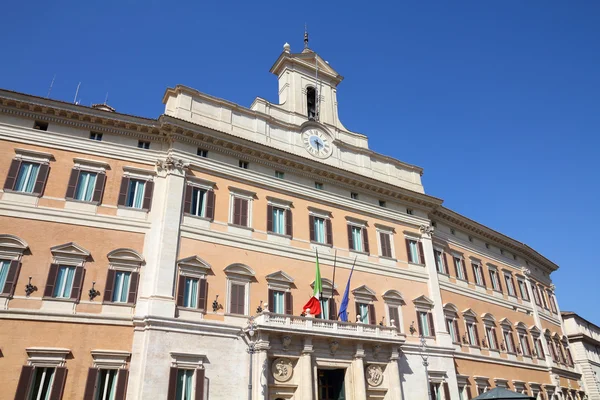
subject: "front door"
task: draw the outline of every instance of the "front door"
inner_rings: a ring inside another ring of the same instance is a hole
[[[318,369],[318,400],[345,400],[344,379],[346,369]]]

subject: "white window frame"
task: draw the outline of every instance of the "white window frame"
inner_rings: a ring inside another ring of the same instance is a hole
[[[444,320],[447,326],[448,320],[451,322],[451,328],[454,332],[457,339],[451,343],[460,345],[463,342],[458,332],[455,331],[455,324],[458,320],[458,310],[455,305],[446,304],[443,309],[444,313]],[[449,331],[447,332],[452,336]],[[445,327],[448,329],[448,326]]]
[[[406,304],[400,292],[396,290],[392,289],[385,292],[382,296],[385,306],[385,315],[388,326],[391,326],[391,319],[389,311],[390,308],[396,308],[398,312],[398,321],[395,321],[395,325],[400,333],[404,333],[404,320],[402,310],[402,306]]]
[[[460,262],[460,265],[457,265],[458,269],[464,276],[462,277],[458,276],[461,274],[457,274],[456,279],[465,282],[469,281],[468,280],[468,275],[466,269],[466,260],[465,256],[461,253],[457,253],[453,252],[449,254],[451,254],[453,258],[453,263],[455,258],[456,259]]]
[[[293,202],[289,200],[282,199],[269,196],[267,196],[267,204],[275,208],[284,210],[283,217],[284,233],[270,232],[266,232],[270,235],[283,236],[288,236],[287,233],[287,210],[291,210],[293,207]]]
[[[449,273],[450,269],[449,266],[446,265],[445,260],[445,253],[444,249],[437,246],[434,246],[434,258],[435,262],[436,270],[438,274],[447,275],[446,270],[447,269]],[[443,269],[443,271],[439,271],[437,263],[436,252],[440,252],[440,262]]]
[[[227,276],[226,307],[226,313],[232,316],[239,316],[244,318],[250,314],[250,303],[249,305],[250,295],[251,283],[255,278],[255,272],[249,267],[243,264],[235,263],[226,267],[224,271]],[[244,314],[243,315],[231,313],[231,288],[232,284],[242,285],[245,286]]]
[[[507,294],[512,297],[517,297],[517,294],[516,289],[513,284],[513,275],[511,271],[504,269],[503,270],[503,275],[505,283],[506,289]],[[512,294],[510,289],[510,288],[512,288]]]
[[[498,267],[492,264],[488,263],[487,264],[487,265],[490,277],[490,282],[492,290],[497,291],[495,292],[502,293],[501,286],[502,288],[501,283],[499,279],[500,277]],[[495,276],[496,280],[493,279],[492,275]]]
[[[349,217],[346,217],[347,225],[351,226],[351,229],[355,228],[359,229],[360,237],[360,249],[349,249],[350,252],[366,254],[364,247],[364,236],[362,236],[366,233],[367,222]]]
[[[266,276],[265,278],[267,281],[268,290],[278,291],[284,293],[283,302],[283,312],[280,314],[285,314],[286,308],[287,307],[286,300],[286,293],[291,293],[291,288],[294,283],[294,279],[289,275],[283,271],[279,270]],[[262,303],[267,304],[270,312],[275,312],[273,305],[269,303],[270,299],[268,299]]]
[[[466,336],[468,339],[468,344],[470,347],[481,348],[481,344],[480,342],[481,338],[478,338],[477,323],[478,323],[476,314],[470,309],[468,309],[464,311],[463,310],[462,314],[464,322],[464,327]],[[473,339],[471,336],[469,330],[470,324],[473,328]]]
[[[123,178],[128,178],[131,180],[136,180],[148,182],[154,182],[156,171],[129,166],[123,166]],[[128,210],[147,211],[143,209],[143,199],[147,187],[148,186],[144,185],[144,192],[142,195],[142,208],[131,207],[126,205],[124,206],[119,206],[119,208],[123,208]],[[126,200],[126,204],[128,199],[129,193],[129,185],[127,189]]]
[[[251,191],[230,186],[229,187],[229,218],[228,222],[229,224],[242,229],[253,229],[253,201],[256,197],[256,193]],[[237,198],[249,201],[248,202],[247,219],[247,225],[245,226],[234,224],[234,200]]]
[[[411,257],[411,254],[407,254],[407,258],[413,258],[412,263],[410,260],[408,264],[425,265],[425,260],[421,260],[421,255],[419,249],[419,244],[421,241],[421,237],[417,234],[413,232],[407,231],[403,231],[405,240],[407,240],[412,241],[416,243],[416,259],[415,261],[415,257]],[[408,249],[410,252],[410,243],[409,245],[409,249]]]
[[[531,302],[530,294],[529,293],[525,279],[521,278],[517,275],[517,285],[519,289],[520,296],[523,301]]]
[[[312,207],[308,207],[309,212],[309,216],[313,216],[315,218],[319,218],[324,220],[323,228],[323,232],[324,236],[322,242],[316,240],[317,236],[315,230],[315,240],[310,242],[315,244],[329,247],[332,246],[327,243],[327,220],[330,220],[332,217],[332,213],[328,211],[319,209]],[[310,226],[309,229],[310,231]]]
[[[477,286],[481,287],[485,287],[483,273],[483,268],[481,263],[482,262],[471,259],[471,264],[476,267],[474,273],[474,284]]]
[[[428,314],[432,314],[432,318],[434,325],[434,331],[440,329],[440,327],[435,328],[434,311],[434,305],[433,301],[428,298],[424,295],[422,295],[415,299],[413,299],[413,303],[415,307],[415,312],[420,313],[418,312],[423,312]],[[431,335],[431,328],[429,325],[429,317],[426,318],[428,329],[429,335],[424,337],[433,339],[435,337]],[[420,336],[422,332],[418,332]],[[416,321],[417,325],[418,327],[418,321]],[[419,316],[417,313],[417,319]],[[436,336],[437,338],[437,331]]]
[[[193,376],[192,381],[193,387],[192,394],[192,398],[195,398],[196,390],[196,375],[198,370],[205,370],[204,362],[206,359],[206,355],[202,354],[191,353],[175,352],[171,352],[171,367],[177,368],[179,370],[193,370]],[[208,399],[208,385],[204,384],[204,399]]]
[[[210,181],[192,176],[186,176],[186,186],[190,186],[196,189],[204,190],[206,191],[205,198],[203,203],[202,212],[203,215],[185,214],[188,216],[195,218],[204,219],[208,220],[209,218],[206,217],[207,197],[209,191],[213,191],[216,184],[215,182]]]
[[[395,230],[391,227],[384,226],[379,224],[375,224],[378,248],[378,256],[383,258],[388,259],[396,260],[395,254],[394,237]],[[390,257],[383,256],[382,251],[382,245],[380,236],[380,232],[381,233],[389,235],[390,241],[390,253],[391,253]]]

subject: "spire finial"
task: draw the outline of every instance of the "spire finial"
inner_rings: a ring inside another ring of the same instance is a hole
[[[305,22],[305,26],[304,41],[304,47],[307,48],[308,48],[309,37],[307,29],[307,25]]]

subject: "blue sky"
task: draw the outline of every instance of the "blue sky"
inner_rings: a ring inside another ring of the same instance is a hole
[[[295,51],[301,51],[304,23],[308,23],[312,47],[345,77],[338,90],[340,117],[347,128],[368,135],[372,149],[425,168],[423,179],[427,193],[444,199],[446,206],[530,245],[562,267],[553,276],[561,309],[575,311],[600,325],[600,311],[597,307],[600,276],[594,228],[600,224],[597,202],[599,192],[597,154],[600,143],[600,2],[529,1],[381,2],[208,2],[126,1],[94,2],[7,2],[3,7],[3,41],[0,59],[0,87],[45,96],[53,76],[57,74],[51,97],[72,102],[79,81],[82,104],[103,102],[108,91],[108,103],[121,112],[157,118],[164,109],[161,101],[165,88],[180,83],[249,107],[256,95],[275,102],[277,98],[277,79],[268,72],[287,40]]]

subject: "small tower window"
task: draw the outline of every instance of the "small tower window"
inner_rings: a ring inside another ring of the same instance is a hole
[[[311,87],[307,87],[307,114],[309,119],[312,120],[316,119],[316,93],[315,88]]]

